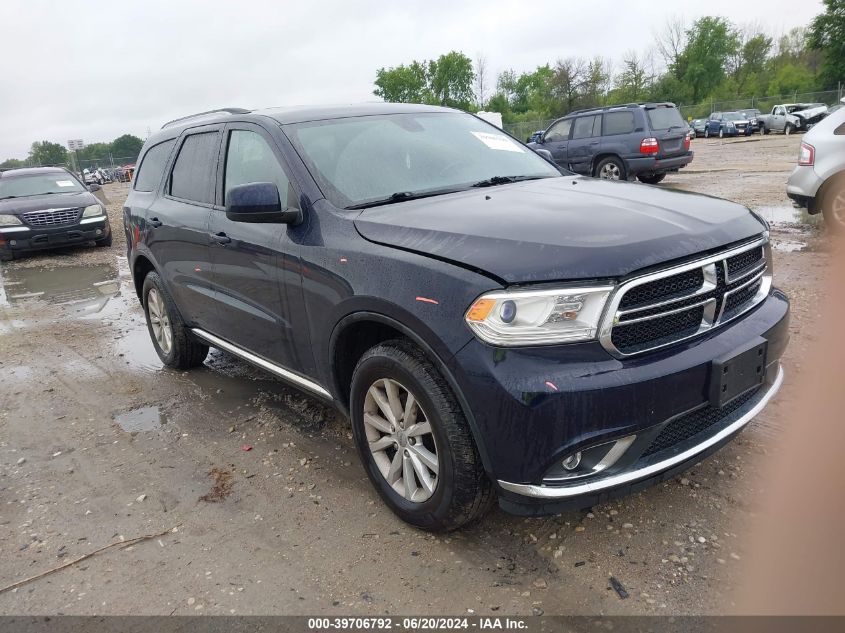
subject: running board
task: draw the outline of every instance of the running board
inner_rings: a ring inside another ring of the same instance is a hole
[[[226,351],[243,359],[279,377],[292,384],[307,390],[329,400],[333,400],[331,394],[319,384],[254,354],[205,331],[198,328],[192,328],[192,333],[213,346]]]

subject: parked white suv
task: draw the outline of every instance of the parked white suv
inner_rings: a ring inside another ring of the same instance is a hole
[[[787,195],[797,206],[807,208],[810,214],[822,213],[830,229],[837,232],[845,232],[845,108],[840,108],[816,125],[804,136],[797,165],[788,179],[787,188]]]

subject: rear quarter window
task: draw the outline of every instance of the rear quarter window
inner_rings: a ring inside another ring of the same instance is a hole
[[[167,160],[175,143],[175,139],[156,144],[148,150],[142,159],[135,178],[134,189],[143,192],[152,192],[157,188],[161,180]]]
[[[673,127],[680,127],[686,125],[677,108],[671,107],[659,107],[646,110],[651,128],[654,130],[666,130]]]
[[[635,130],[634,117],[634,113],[630,111],[623,111],[604,114],[604,120],[603,135],[614,135],[631,133]]]

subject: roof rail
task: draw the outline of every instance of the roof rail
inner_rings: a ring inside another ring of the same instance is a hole
[[[225,108],[221,108],[194,114],[182,117],[166,122],[161,129],[164,129],[174,124],[216,113],[241,114],[248,114],[252,111],[247,109],[234,107],[229,107]]]
[[[642,104],[634,103],[628,103],[624,104],[618,104],[606,106],[598,106],[590,108],[586,108],[572,111],[565,116],[587,112],[596,111],[603,111],[612,109],[616,108],[631,107],[637,107]]]

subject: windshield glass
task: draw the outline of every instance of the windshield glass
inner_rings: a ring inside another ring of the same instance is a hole
[[[745,115],[735,112],[728,112],[723,115],[723,119],[730,121],[736,121],[745,120]]]
[[[678,110],[673,107],[659,107],[657,108],[647,109],[647,114],[653,130],[667,130],[676,127],[682,127],[686,125]]]
[[[85,191],[81,184],[70,174],[63,172],[53,172],[16,176],[6,176],[0,179],[0,199],[12,197],[22,197],[48,194],[69,193]]]
[[[397,193],[417,194],[463,190],[483,181],[504,177],[515,178],[539,178],[561,176],[560,172],[537,154],[512,139],[497,128],[467,114],[455,112],[432,112],[354,117],[286,125],[285,131],[328,200],[341,209],[386,199]]]

